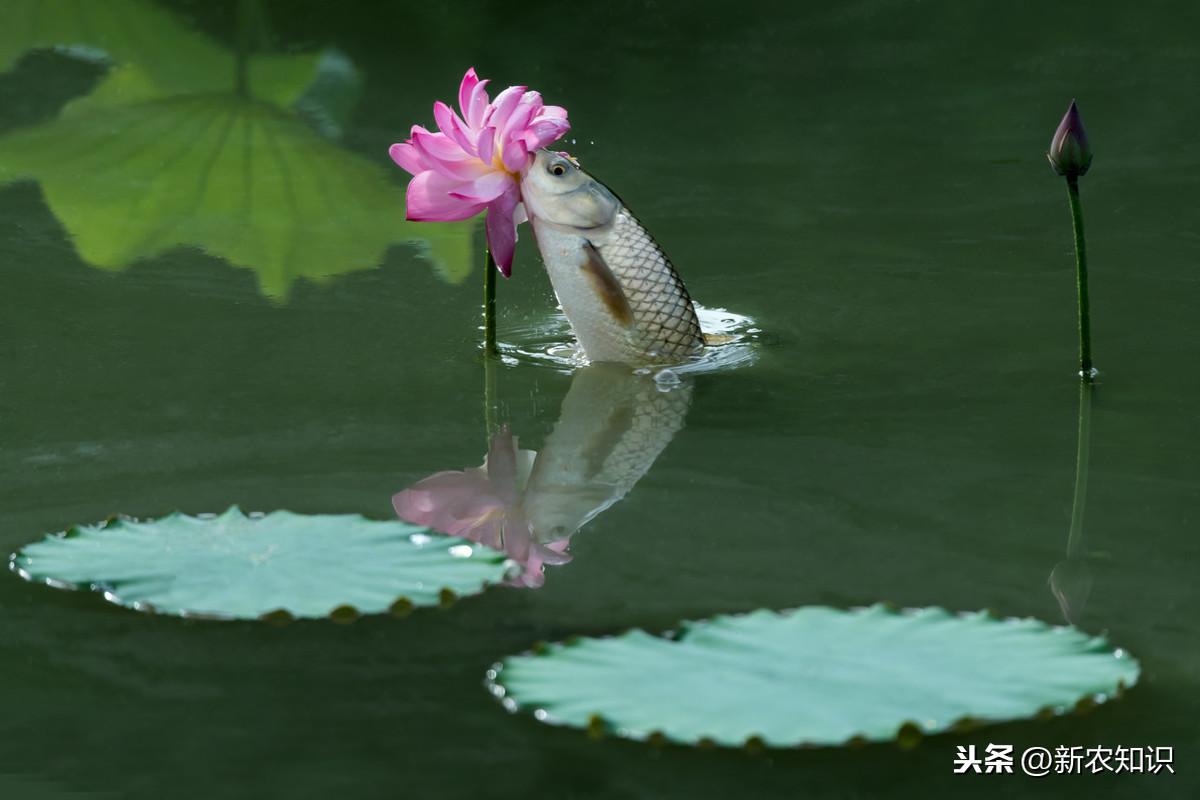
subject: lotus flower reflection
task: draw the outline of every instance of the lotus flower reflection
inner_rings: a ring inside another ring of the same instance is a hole
[[[498,269],[506,276],[510,275],[517,235],[516,227],[524,218],[520,192],[520,174],[532,158],[531,154],[560,138],[570,128],[565,108],[544,105],[539,93],[522,86],[509,87],[490,100],[486,90],[487,80],[480,80],[473,68],[467,70],[459,88],[459,113],[442,101],[435,102],[433,111],[438,133],[414,124],[409,140],[391,145],[389,153],[395,162],[413,175],[407,190],[407,219],[419,221],[453,221],[467,219],[487,209],[487,240]]]
[[[512,584],[534,588],[543,584],[543,564],[563,564],[571,559],[566,552],[569,537],[543,543],[536,541],[532,523],[526,512],[523,494],[537,454],[533,451],[520,449],[516,439],[506,426],[491,437],[488,453],[482,467],[435,473],[392,497],[394,508],[401,519],[453,536],[469,539],[506,553],[522,566],[522,572],[509,580]]]

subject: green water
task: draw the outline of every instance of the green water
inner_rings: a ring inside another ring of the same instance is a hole
[[[497,589],[444,610],[353,623],[208,624],[149,617],[0,575],[0,796],[472,798],[917,797],[1196,797],[1200,692],[1196,309],[1200,305],[1197,135],[1200,15],[1192,4],[848,3],[829,7],[735,4],[456,5],[265,3],[258,38],[286,57],[339,47],[362,79],[339,141],[314,139],[284,111],[251,126],[234,97],[234,5],[2,2],[0,100],[0,549],[7,553],[46,532],[120,512],[142,516],[242,508],[391,515],[391,495],[434,471],[479,464],[487,448],[478,347],[479,235],[463,228],[420,250],[398,204],[404,177],[385,154],[473,64],[498,84],[527,83],[572,113],[568,147],[628,202],[671,255],[698,301],[751,316],[761,330],[752,366],[693,377],[686,422],[631,491],[572,538],[570,564],[549,568],[541,590]],[[1136,654],[1143,666],[1142,682],[1123,699],[1087,714],[927,739],[911,751],[890,746],[759,754],[602,742],[507,714],[481,687],[488,665],[535,642],[764,607],[893,603],[1063,620],[1047,577],[1066,555],[1077,447],[1073,263],[1065,188],[1042,153],[1070,98],[1077,97],[1097,155],[1081,187],[1090,236],[1094,357],[1102,373],[1092,405],[1088,499],[1075,568],[1091,583],[1075,621]],[[956,744],[1174,746],[1177,775],[953,776]],[[497,371],[499,413],[527,447],[539,448],[554,426],[572,377],[526,361]],[[131,56],[165,71],[151,112],[121,106],[138,75],[108,104],[79,105],[113,75],[38,44],[122,38]],[[526,231],[511,280],[499,286],[500,338],[512,341],[549,324],[553,295]],[[233,113],[236,154],[223,156],[209,127]],[[290,103],[285,62],[271,97]],[[205,102],[176,95],[209,81]]]

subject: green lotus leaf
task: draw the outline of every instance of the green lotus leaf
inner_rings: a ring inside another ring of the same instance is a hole
[[[694,744],[792,746],[892,740],[908,731],[933,735],[965,722],[982,723],[1028,718],[1043,712],[1064,713],[1080,703],[1101,702],[1137,682],[1139,664],[1125,652],[1073,628],[1053,627],[1033,619],[998,620],[983,613],[955,615],[936,607],[899,612],[878,606],[850,611],[810,606],[780,613],[766,610],[686,624],[675,637],[658,637],[636,629],[612,638],[586,638],[506,659],[488,673],[489,686],[510,710],[529,709],[538,720],[636,739]]]
[[[39,181],[48,206],[68,230],[81,257],[95,267],[114,271],[179,247],[194,246],[256,273],[263,294],[283,301],[297,277],[320,281],[335,275],[377,267],[389,245],[412,242],[431,259],[445,279],[458,283],[469,273],[473,259],[471,223],[411,223],[404,220],[403,191],[380,166],[341,149],[315,133],[293,114],[230,94],[202,94],[65,114],[51,122],[0,136],[0,185],[25,178]]]
[[[109,601],[138,610],[183,616],[228,619],[323,617],[343,618],[436,605],[454,597],[473,594],[504,579],[507,566],[503,553],[397,521],[372,521],[356,515],[302,515],[284,511],[248,516],[235,507],[218,516],[189,516],[177,513],[151,522],[118,518],[108,523],[79,527],[30,545],[12,556],[11,566],[21,577],[60,588],[90,588],[102,592]]]
[[[21,55],[31,50],[53,48],[113,64],[116,68],[92,94],[74,102],[72,106],[131,104],[179,94],[232,91],[235,85],[236,55],[204,34],[186,28],[173,14],[145,0],[5,0],[4,24],[0,26],[0,72],[11,68]],[[321,53],[292,55],[255,55],[248,61],[248,84],[253,97],[280,107],[291,106],[305,91],[314,78]]]

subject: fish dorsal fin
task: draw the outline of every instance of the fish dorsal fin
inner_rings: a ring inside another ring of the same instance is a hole
[[[633,322],[632,308],[620,283],[599,252],[589,241],[583,244],[584,260],[581,268],[586,273],[593,288],[613,317],[622,324],[628,326]]]

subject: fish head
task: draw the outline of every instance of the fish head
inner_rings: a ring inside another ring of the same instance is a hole
[[[525,499],[525,509],[534,540],[542,544],[568,539],[584,525],[619,499],[621,494],[614,496],[614,489],[611,485],[589,480],[582,476],[569,475],[560,477],[553,485],[544,485],[540,482],[533,486]]]
[[[522,199],[529,217],[563,227],[584,230],[596,229],[612,223],[620,204],[613,193],[581,169],[576,161],[564,153],[541,149],[522,173],[521,180]]]

